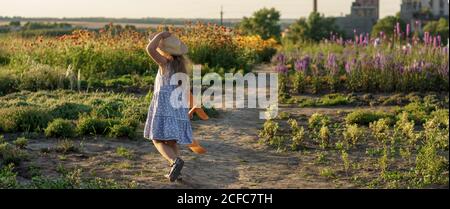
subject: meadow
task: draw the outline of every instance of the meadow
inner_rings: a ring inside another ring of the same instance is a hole
[[[99,30],[77,30],[65,35],[20,36],[12,34],[3,34],[0,39],[0,188],[275,188],[448,188],[448,153],[449,109],[448,50],[438,37],[398,32],[395,37],[357,35],[352,39],[346,40],[333,36],[318,43],[291,44],[285,41],[265,40],[256,35],[244,35],[229,28],[216,25],[195,23],[179,27],[157,27],[144,32],[110,24]],[[157,67],[144,51],[149,34],[166,29],[176,34],[190,47],[189,56],[193,64],[203,64],[203,73],[215,72],[221,75],[225,73],[270,71],[279,73],[279,103],[281,111],[277,118],[265,121],[258,119],[259,110],[247,109],[225,110],[205,109],[212,118],[208,121],[193,121],[194,133],[209,151],[206,155],[196,156],[185,150],[183,154],[187,160],[187,177],[182,184],[164,183],[163,171],[166,166],[148,141],[142,139],[142,131],[152,93],[152,87]],[[224,162],[219,165],[211,163],[217,161]],[[214,165],[216,169],[207,169]]]
[[[386,37],[383,33],[378,37],[371,37],[365,34],[356,34],[353,39],[347,40],[331,35],[329,39],[316,44],[306,44],[297,46],[286,44],[273,59],[274,71],[279,72],[279,97],[283,107],[280,115],[275,120],[267,120],[260,132],[261,142],[282,151],[289,150],[302,153],[306,156],[317,157],[313,164],[319,175],[331,181],[346,179],[358,187],[381,188],[430,188],[448,185],[448,176],[449,102],[448,45],[444,46],[439,36],[433,36],[427,33],[422,36],[397,27],[395,37]]]
[[[145,121],[148,105],[152,97],[154,78],[158,67],[148,56],[145,50],[150,34],[164,30],[169,30],[179,36],[190,48],[189,54],[192,64],[202,64],[204,72],[215,72],[222,75],[227,72],[249,72],[256,65],[263,62],[268,62],[276,51],[277,43],[273,40],[263,40],[257,36],[244,36],[227,28],[211,24],[186,24],[182,27],[164,27],[152,28],[143,32],[133,28],[110,24],[99,30],[76,30],[63,35],[53,34],[53,29],[43,32],[44,29],[25,31],[19,33],[3,34],[0,38],[0,114],[2,118],[0,122],[1,143],[0,150],[1,167],[0,188],[118,188],[129,187],[132,183],[118,184],[112,179],[95,178],[83,179],[81,170],[75,168],[71,171],[63,172],[65,166],[48,166],[57,173],[51,178],[43,178],[49,174],[34,174],[35,164],[39,164],[39,156],[55,153],[59,160],[70,154],[83,152],[76,140],[120,139],[126,142],[142,141],[142,126]],[[35,150],[27,147],[42,143],[46,140],[53,140],[54,145]],[[205,110],[212,117],[218,114],[214,108]],[[16,180],[25,176],[26,182]],[[37,170],[46,169],[41,164]]]
[[[55,37],[38,36],[31,38],[25,38],[13,36],[2,37],[0,43],[0,65],[2,69],[0,75],[2,82],[0,89],[0,94],[4,94],[24,90],[35,91],[39,90],[70,89],[90,89],[128,87],[143,88],[152,83],[153,76],[157,70],[157,65],[150,60],[144,49],[148,42],[149,34],[163,30],[162,26],[144,33],[112,25],[108,25],[98,32],[83,30],[74,31],[72,34]],[[217,72],[222,75],[226,72],[236,72],[240,70],[248,73],[255,64],[270,60],[275,51],[276,42],[272,40],[263,40],[257,36],[242,36],[226,28],[215,25],[191,24],[181,28],[167,28],[179,36],[190,48],[189,56],[192,63],[205,65],[205,72]]]

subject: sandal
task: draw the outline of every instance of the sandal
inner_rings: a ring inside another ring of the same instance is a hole
[[[172,167],[168,176],[170,181],[172,182],[176,181],[181,174],[181,171],[184,165],[184,161],[182,159],[178,158],[177,157],[175,161],[172,166]]]
[[[183,180],[182,175],[181,173],[176,180],[177,181],[182,181]],[[169,175],[170,174],[166,174],[165,177],[170,180]]]

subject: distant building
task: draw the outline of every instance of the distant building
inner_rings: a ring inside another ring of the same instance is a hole
[[[438,19],[443,17],[448,19],[449,15],[449,0],[402,0],[400,16],[402,19],[409,22],[411,19],[422,20]]]
[[[379,7],[380,5],[379,0],[356,0],[356,1],[352,3],[351,11],[351,15],[359,17],[367,17],[372,18],[376,22],[379,18]]]
[[[343,17],[336,17],[336,23],[344,32],[348,36],[352,36],[355,30],[359,33],[370,33],[374,24],[378,21],[379,17],[379,11],[380,5],[379,0],[356,0],[352,3],[351,10],[351,14],[347,15]]]

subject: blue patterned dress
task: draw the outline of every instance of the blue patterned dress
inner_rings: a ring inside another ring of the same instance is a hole
[[[168,63],[164,71],[160,67],[156,76],[153,97],[149,109],[144,131],[144,137],[148,139],[165,141],[166,140],[175,140],[179,144],[192,144],[192,130],[189,117],[188,116],[187,100],[181,100],[181,94],[178,98],[177,102],[185,102],[183,107],[172,106],[171,99],[172,92],[179,86],[175,85],[170,85],[170,79],[174,72]]]

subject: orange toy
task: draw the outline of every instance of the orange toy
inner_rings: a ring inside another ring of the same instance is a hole
[[[190,145],[187,146],[195,153],[198,154],[204,154],[206,153],[206,149],[204,149],[204,148],[200,146],[199,142],[197,140],[193,140],[193,143]]]
[[[196,113],[201,120],[208,120],[209,118],[202,108],[198,108],[193,105],[193,96],[190,92],[190,106],[191,110],[189,111],[189,115],[192,120],[194,113]],[[190,145],[187,146],[195,153],[198,154],[204,154],[206,153],[206,149],[205,149],[199,144],[198,140],[193,140],[193,143]]]
[[[209,117],[204,111],[202,108],[199,108],[193,105],[193,96],[190,92],[190,106],[191,110],[189,112],[190,119],[192,119],[195,112],[201,120],[208,120],[209,118]]]

